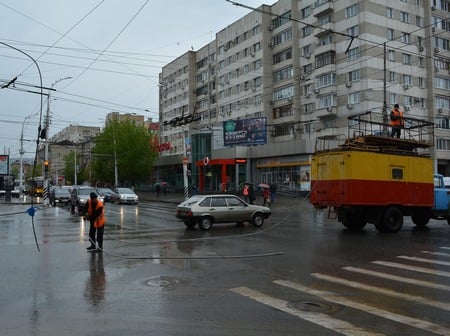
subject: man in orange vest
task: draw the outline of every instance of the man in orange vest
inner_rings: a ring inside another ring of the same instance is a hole
[[[96,193],[92,192],[90,195],[90,199],[87,201],[85,210],[86,216],[90,220],[89,238],[91,245],[86,249],[90,252],[98,251],[101,252],[103,248],[103,237],[105,221],[104,210],[104,206],[102,201],[98,200]],[[98,242],[98,248],[96,245]]]
[[[390,117],[390,124],[392,128],[391,133],[391,137],[397,136],[395,137],[400,138],[401,133],[401,129],[404,125],[403,112],[399,110],[399,105],[395,103],[394,108],[391,112]]]

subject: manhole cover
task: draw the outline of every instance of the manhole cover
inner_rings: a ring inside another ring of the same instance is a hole
[[[311,301],[301,301],[299,302],[295,302],[289,303],[289,306],[303,311],[312,312],[319,312],[326,313],[331,311],[335,308],[331,305],[323,302]]]
[[[145,285],[152,287],[158,287],[165,288],[172,287],[180,283],[180,280],[169,276],[155,276],[145,281]]]

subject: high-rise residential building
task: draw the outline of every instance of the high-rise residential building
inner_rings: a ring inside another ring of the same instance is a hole
[[[401,0],[397,1],[375,0],[280,0],[271,6],[263,5],[216,33],[215,39],[197,51],[188,51],[162,68],[160,78],[160,157],[156,165],[160,177],[179,187],[183,185],[182,158],[188,157],[191,182],[199,185],[205,190],[232,190],[245,180],[256,183],[275,183],[288,190],[309,190],[310,161],[316,138],[323,136],[347,136],[348,116],[368,111],[387,114],[397,102],[407,116],[426,119],[436,123],[434,156],[437,172],[450,175],[450,0]],[[247,136],[257,123],[262,127],[257,141]]]

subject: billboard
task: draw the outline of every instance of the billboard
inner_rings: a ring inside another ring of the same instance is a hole
[[[247,119],[229,120],[223,122],[224,146],[242,145],[244,146],[249,145],[262,145],[267,143],[267,122],[266,118],[251,118]]]
[[[0,155],[0,175],[8,175],[9,173],[9,155]]]

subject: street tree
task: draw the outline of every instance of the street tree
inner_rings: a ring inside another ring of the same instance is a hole
[[[79,153],[72,150],[68,154],[63,157],[65,163],[64,170],[64,174],[67,182],[75,183],[75,166],[76,168],[76,183],[81,184],[84,182],[89,182],[88,180],[89,176],[89,172],[87,168],[82,165],[82,159]]]
[[[153,163],[157,156],[157,152],[152,143],[152,135],[150,135],[145,127],[136,124],[130,120],[125,121],[113,121],[109,122],[96,139],[95,144],[91,151],[92,165],[92,174],[98,181],[107,182],[114,184],[117,172],[118,185],[129,185],[134,186],[136,183],[148,180]]]

